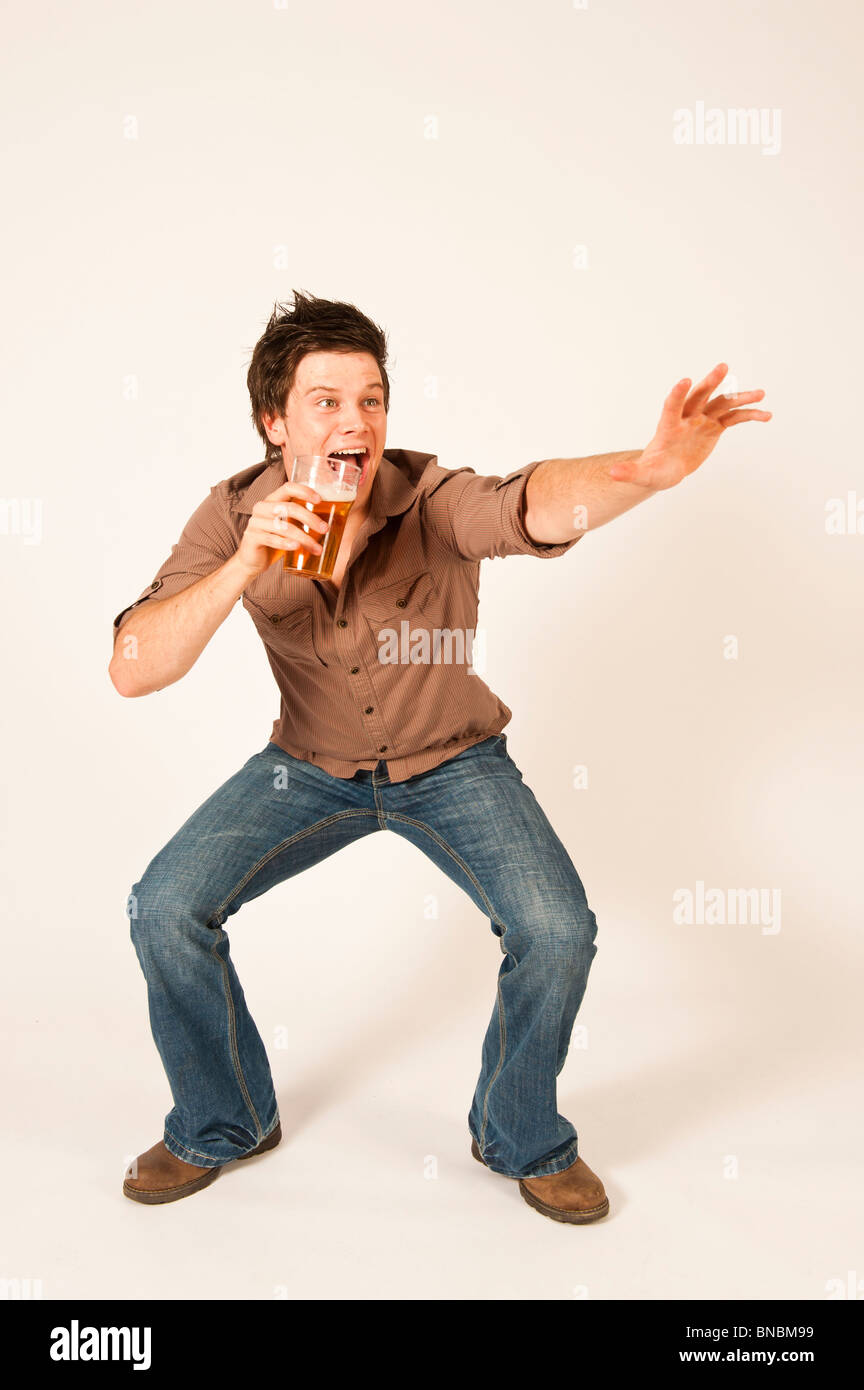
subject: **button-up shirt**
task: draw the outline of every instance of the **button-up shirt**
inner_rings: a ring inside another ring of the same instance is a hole
[[[513,714],[474,669],[481,560],[520,554],[551,558],[565,554],[584,533],[560,543],[536,543],[524,526],[525,488],[540,459],[502,477],[477,474],[471,467],[445,470],[431,454],[389,448],[383,453],[371,490],[367,513],[353,540],[341,584],[286,570],[280,559],[250,581],[241,597],[264,645],[281,697],[280,712],[272,727],[271,740],[289,753],[343,779],[385,760],[390,780],[395,783],[432,768],[506,727]],[[127,622],[134,631],[134,611],[141,603],[174,595],[220,567],[236,552],[255,505],[286,483],[282,459],[258,464],[215,485],[189,519],[177,543],[141,596],[114,619],[114,633]]]

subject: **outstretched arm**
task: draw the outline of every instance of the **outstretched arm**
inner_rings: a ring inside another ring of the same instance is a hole
[[[751,420],[769,421],[772,412],[739,407],[764,397],[763,389],[708,398],[729,371],[726,363],[719,363],[693,390],[690,378],[679,381],[666,398],[655,436],[645,449],[580,458],[544,460],[532,473],[526,487],[525,528],[537,543],[562,542],[571,539],[575,532],[598,528],[654,494],[678,484],[704,462],[727,427]]]

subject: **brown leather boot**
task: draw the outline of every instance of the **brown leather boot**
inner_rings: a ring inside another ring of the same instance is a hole
[[[133,1200],[148,1204],[160,1204],[178,1200],[206,1187],[217,1178],[224,1163],[204,1168],[178,1159],[160,1141],[137,1158],[137,1177],[130,1177],[131,1164],[123,1183],[123,1194]],[[238,1157],[239,1162],[274,1148],[281,1140],[281,1123],[277,1123],[276,1128],[252,1150]]]
[[[579,1157],[566,1169],[556,1174],[518,1180],[520,1192],[526,1202],[535,1209],[554,1220],[574,1224],[585,1224],[601,1219],[609,1212],[609,1203],[601,1180]],[[471,1152],[480,1163],[484,1162],[476,1141],[472,1136]]]

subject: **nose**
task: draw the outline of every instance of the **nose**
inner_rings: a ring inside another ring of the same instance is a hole
[[[362,427],[362,414],[357,404],[346,401],[342,405],[339,412],[339,427],[344,432],[355,432]]]

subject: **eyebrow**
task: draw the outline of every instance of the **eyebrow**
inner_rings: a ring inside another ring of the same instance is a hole
[[[325,390],[336,394],[340,388],[332,386],[320,384],[310,388],[303,394],[308,395],[320,390]],[[383,391],[383,383],[379,381],[375,381],[364,386],[363,390],[368,390],[373,388],[377,388]]]

